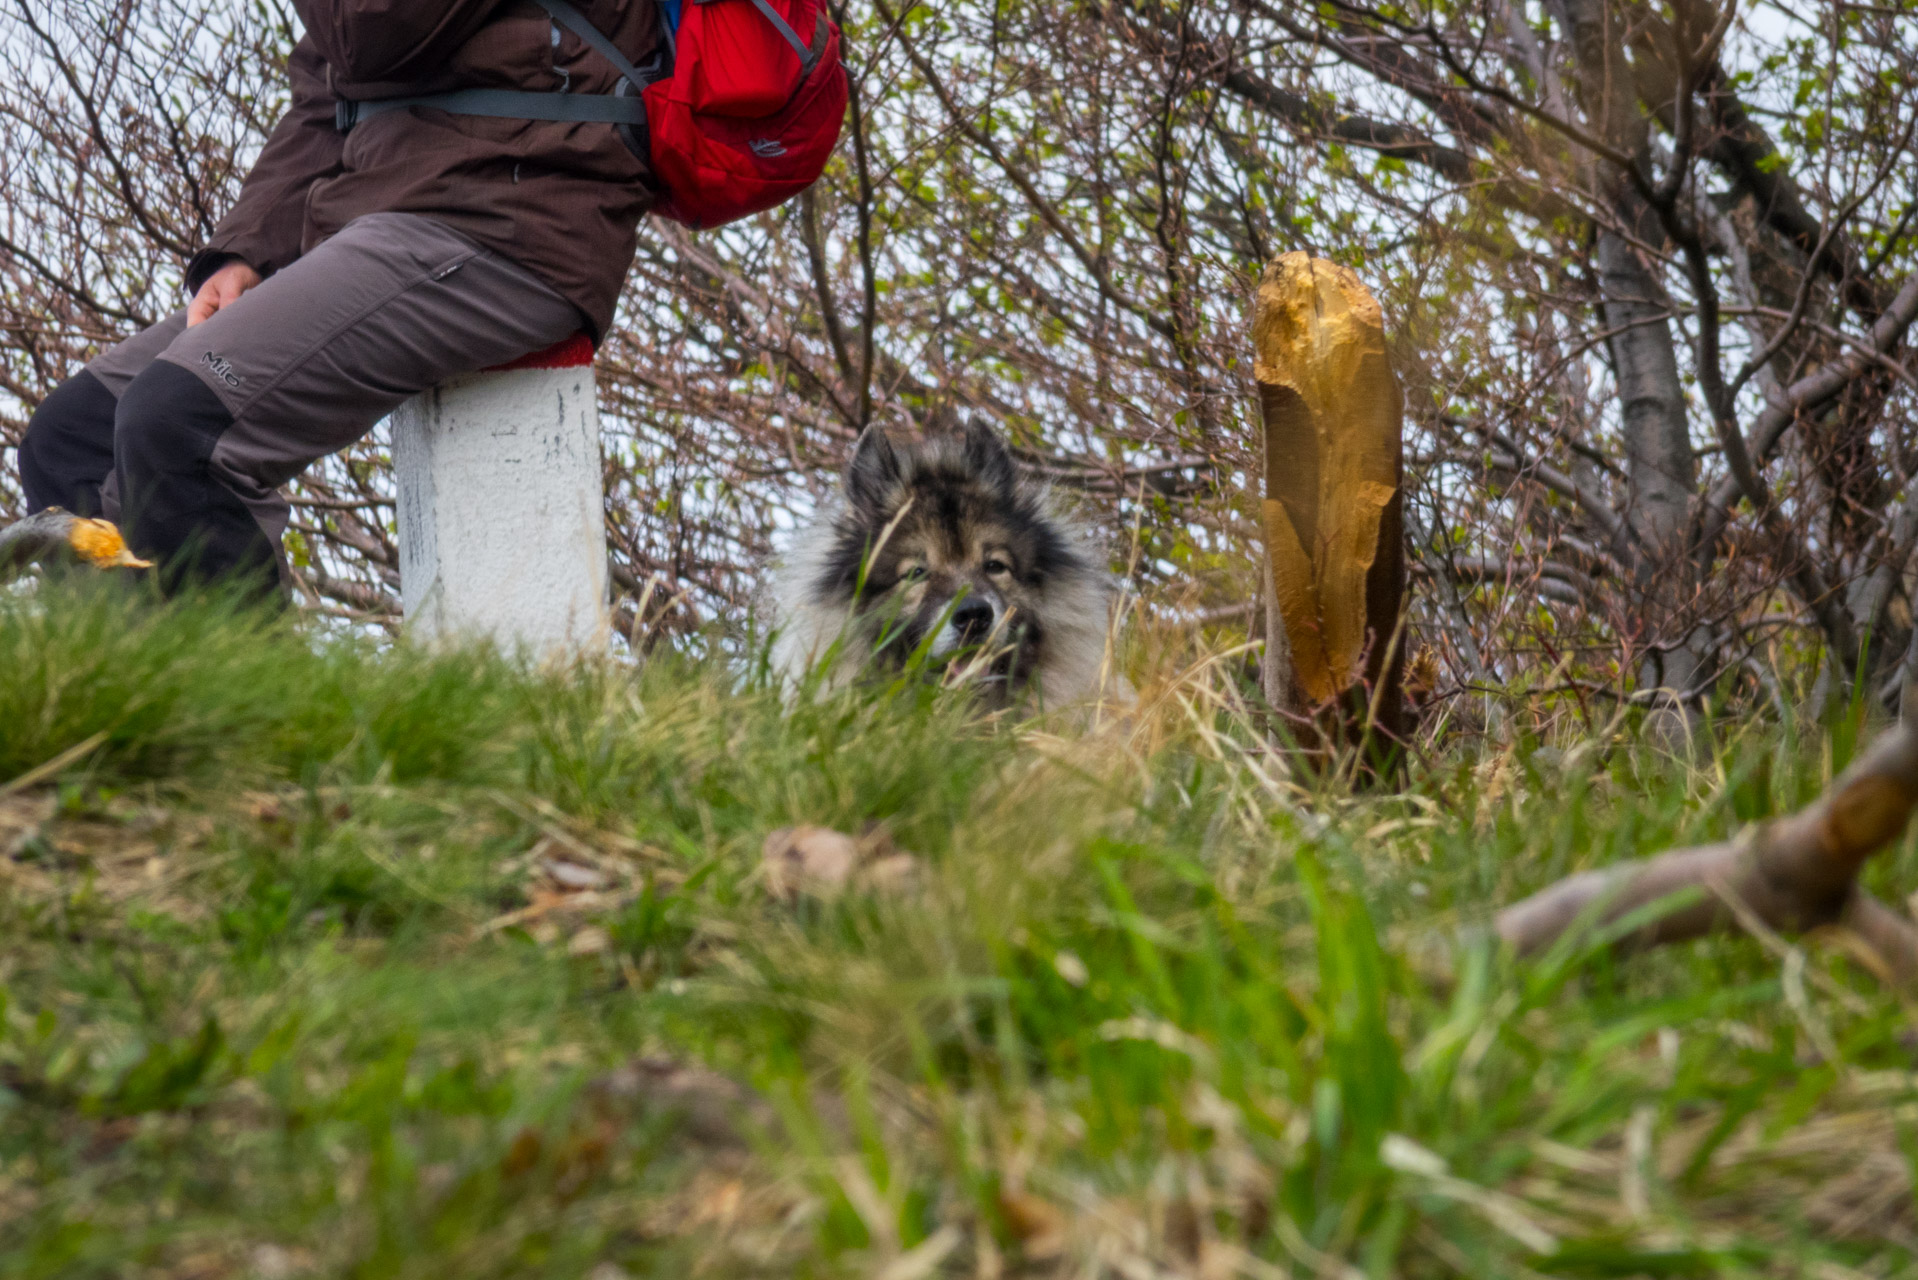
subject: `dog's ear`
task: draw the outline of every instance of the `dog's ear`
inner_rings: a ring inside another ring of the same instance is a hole
[[[967,465],[984,483],[1002,495],[1010,496],[1017,487],[1017,472],[1015,464],[1002,435],[984,417],[972,416],[961,432]]]
[[[898,457],[889,439],[878,425],[870,425],[859,437],[846,476],[846,493],[855,508],[872,515],[884,515],[897,499],[902,473]]]

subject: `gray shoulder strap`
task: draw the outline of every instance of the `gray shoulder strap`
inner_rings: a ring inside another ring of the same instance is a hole
[[[526,91],[476,88],[426,95],[362,101],[337,100],[335,122],[340,132],[350,131],[358,122],[390,112],[417,106],[463,115],[580,123],[606,123],[642,127],[648,122],[642,97]]]
[[[817,16],[814,44],[810,48],[802,41],[788,22],[765,0],[749,0],[798,55],[802,64],[801,78],[808,78],[822,56],[829,33],[823,6]],[[697,4],[712,4],[715,0],[692,0]]]
[[[651,82],[609,39],[567,0],[535,0],[539,5],[547,11],[554,21],[566,27],[608,61],[637,89],[645,89]]]

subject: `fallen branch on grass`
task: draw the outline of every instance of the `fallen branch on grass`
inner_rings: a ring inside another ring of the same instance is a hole
[[[1727,842],[1672,851],[1638,863],[1570,876],[1498,914],[1496,932],[1522,955],[1538,954],[1573,931],[1623,926],[1612,945],[1633,952],[1706,935],[1738,923],[1792,934],[1832,924],[1851,930],[1884,962],[1882,976],[1902,983],[1918,977],[1918,927],[1855,883],[1862,865],[1901,834],[1918,799],[1918,732],[1903,722],[1881,736],[1815,803],[1795,814],[1764,823]]]
[[[124,567],[151,568],[151,563],[131,555],[117,527],[106,520],[76,516],[52,506],[0,530],[0,582],[12,577],[19,570],[35,564],[65,559],[103,569]]]

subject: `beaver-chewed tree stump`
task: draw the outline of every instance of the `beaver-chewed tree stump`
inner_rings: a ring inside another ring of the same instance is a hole
[[[1262,512],[1269,578],[1266,584],[1268,631],[1264,678],[1268,700],[1286,717],[1299,744],[1316,752],[1359,746],[1375,767],[1392,757],[1405,729],[1401,684],[1405,645],[1400,619],[1404,593],[1402,395],[1385,348],[1381,308],[1354,272],[1331,262],[1294,251],[1267,264],[1257,290],[1253,320],[1255,371],[1263,411],[1265,468]]]

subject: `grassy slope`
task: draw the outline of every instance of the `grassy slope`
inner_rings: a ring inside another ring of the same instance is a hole
[[[961,708],[908,689],[783,712],[775,697],[722,671],[668,665],[562,681],[529,677],[481,655],[376,654],[197,612],[155,617],[75,598],[52,608],[0,601],[0,784],[82,746],[49,781],[0,798],[0,1277],[178,1276],[1179,1275],[1384,1275],[1903,1274],[1913,1266],[1911,1042],[1906,1008],[1822,947],[1802,956],[1735,939],[1625,963],[1576,956],[1522,970],[1456,938],[1484,910],[1564,872],[1723,832],[1816,790],[1843,749],[1747,734],[1698,771],[1626,744],[1604,753],[1460,755],[1423,766],[1409,800],[1304,799],[1276,783],[1220,697],[1193,681],[1159,691],[1130,730],[1083,742],[968,722]],[[795,821],[884,834],[921,861],[908,890],[782,901],[758,870],[766,833]],[[1876,874],[1893,895],[1918,880],[1909,848]]]

